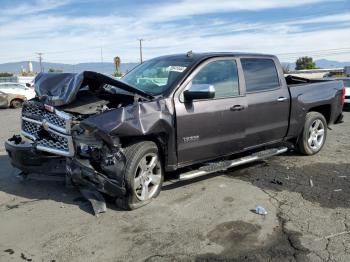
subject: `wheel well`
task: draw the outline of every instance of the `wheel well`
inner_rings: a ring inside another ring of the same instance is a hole
[[[309,109],[309,112],[317,112],[323,115],[325,118],[327,122],[327,125],[330,121],[331,107],[331,105],[324,105],[315,107]]]
[[[19,101],[23,103],[24,101],[24,100],[19,98],[15,98],[11,100],[10,103],[11,104],[13,103],[11,102],[18,101]]]
[[[167,152],[167,146],[168,138],[166,134],[160,133],[161,134],[156,134],[144,136],[129,137],[123,138],[122,137],[120,141],[123,148],[124,147],[129,144],[132,143],[142,141],[151,141],[155,143],[157,145],[159,152],[164,164],[166,164],[167,160],[168,153]]]

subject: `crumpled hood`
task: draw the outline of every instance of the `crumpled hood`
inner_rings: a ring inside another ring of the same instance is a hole
[[[75,100],[77,94],[80,89],[88,85],[90,90],[94,91],[100,89],[102,84],[108,84],[122,89],[148,99],[152,99],[152,96],[123,82],[109,76],[95,72],[89,71],[85,71],[78,74],[74,73],[41,73],[36,76],[34,84],[36,95],[40,98],[44,100],[44,102],[55,106],[59,106],[68,104]]]

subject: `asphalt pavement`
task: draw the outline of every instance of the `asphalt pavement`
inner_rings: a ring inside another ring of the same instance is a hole
[[[184,183],[177,183],[170,179],[167,180],[159,197],[146,206],[133,211],[120,210],[112,203],[108,203],[108,211],[98,217],[93,216],[90,204],[73,188],[67,188],[61,181],[33,179],[22,180],[17,175],[19,171],[11,167],[2,143],[9,137],[20,132],[20,110],[6,109],[0,112],[0,261],[266,261],[350,261],[350,132],[350,113],[345,112],[345,122],[330,129],[325,147],[319,154],[309,157],[292,152],[263,161]],[[269,212],[264,217],[253,212],[257,204],[262,206]]]

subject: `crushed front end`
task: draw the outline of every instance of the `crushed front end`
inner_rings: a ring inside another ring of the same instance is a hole
[[[70,182],[81,190],[93,192],[97,190],[113,197],[122,197],[126,190],[120,175],[124,166],[124,161],[122,152],[116,147],[111,147],[98,138],[95,133],[90,130],[83,129],[80,125],[82,115],[67,113],[56,108],[36,100],[23,103],[21,122],[21,136],[14,136],[5,142],[5,147],[11,160],[13,166],[20,169],[23,174],[27,175],[31,173],[35,173],[45,175],[66,175],[66,182]]]
[[[35,78],[35,88],[37,97],[23,104],[21,119],[21,135],[16,135],[6,141],[5,146],[13,166],[19,168],[25,176],[32,173],[47,175],[63,175],[68,183],[75,185],[92,204],[95,212],[98,213],[106,209],[101,193],[111,196],[123,207],[129,194],[125,176],[126,168],[125,150],[133,139],[147,138],[158,142],[161,148],[166,148],[168,152],[174,152],[175,139],[173,125],[172,102],[165,99],[157,99],[145,93],[111,77],[94,72],[83,72],[79,74],[62,73],[40,74]],[[170,158],[174,164],[174,158]]]

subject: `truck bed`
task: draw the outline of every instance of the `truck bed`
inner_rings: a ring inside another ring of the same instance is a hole
[[[314,80],[291,76],[287,76],[286,80],[290,94],[291,99],[290,122],[288,137],[296,136],[302,129],[301,123],[304,123],[305,112],[311,111],[309,109],[321,108],[324,110],[328,124],[331,125],[335,123],[342,111],[340,106],[342,98],[343,81],[327,80],[320,80],[316,79]]]

